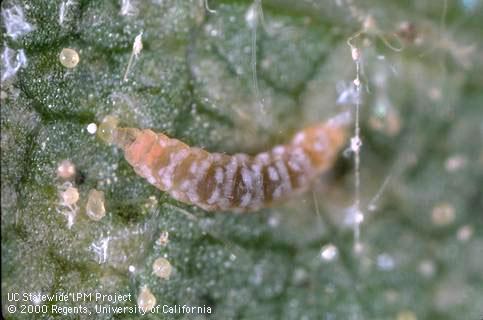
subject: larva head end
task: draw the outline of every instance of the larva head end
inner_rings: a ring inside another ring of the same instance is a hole
[[[119,147],[124,149],[134,141],[138,135],[140,131],[139,129],[129,128],[119,128],[118,125],[119,121],[116,117],[112,116],[106,116],[101,123],[100,127],[99,125],[98,135],[102,140],[109,144],[113,144]]]
[[[109,144],[113,144],[114,142],[114,134],[117,129],[117,128],[119,121],[116,117],[109,115],[108,114],[102,121],[97,132],[99,138],[105,142]]]
[[[117,128],[113,133],[113,143],[119,147],[123,149],[125,149],[133,143],[137,138],[141,132],[141,130],[133,128]]]

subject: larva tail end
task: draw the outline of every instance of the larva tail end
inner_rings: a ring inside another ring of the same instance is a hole
[[[327,121],[327,125],[329,126],[336,127],[341,127],[345,128],[349,126],[352,122],[352,116],[350,112],[348,111],[344,111],[332,117]]]
[[[334,150],[340,150],[346,142],[348,138],[348,133],[349,127],[352,122],[352,116],[349,111],[345,111],[334,116],[329,119],[326,123],[326,132],[329,137],[331,144],[334,148]]]
[[[323,139],[329,138],[329,142],[330,146],[334,150],[340,149],[347,139],[348,133],[349,128],[352,122],[352,116],[350,112],[346,111],[338,114],[330,118],[324,123],[318,123],[305,129],[304,131],[306,135],[307,139],[304,140],[310,144],[307,146],[309,149],[313,148],[317,149],[318,145],[317,143],[320,139],[325,140]]]
[[[116,117],[112,116],[106,116],[103,120],[99,128],[98,133],[99,138],[105,142],[109,144],[113,144],[119,147],[124,149],[132,143],[140,133],[140,129],[128,128],[118,128],[119,121]]]
[[[348,137],[348,128],[351,122],[351,117],[350,113],[340,113],[324,122],[313,125],[306,128],[298,134],[297,133],[292,141],[294,145],[302,147],[303,149],[310,157],[314,166],[318,172],[323,172],[334,162],[338,153],[346,142]]]

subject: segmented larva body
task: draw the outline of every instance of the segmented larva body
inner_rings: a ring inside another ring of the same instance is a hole
[[[168,192],[174,198],[183,202],[196,205],[208,211],[226,210],[239,211],[253,211],[306,190],[312,180],[331,166],[346,140],[346,126],[348,122],[348,115],[344,114],[326,122],[309,127],[297,133],[288,144],[276,146],[269,151],[253,156],[242,154],[229,155],[218,153],[210,153],[202,149],[189,146],[179,140],[170,138],[161,133],[156,133],[148,129],[143,130],[130,128],[109,128],[106,121],[101,125],[101,132],[105,133],[105,139],[115,143],[124,149],[125,158],[132,166],[136,173],[161,190]]]

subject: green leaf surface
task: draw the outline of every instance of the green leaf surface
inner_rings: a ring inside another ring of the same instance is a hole
[[[9,0],[2,2],[1,177],[2,314],[5,319],[138,319],[140,313],[95,313],[98,305],[135,307],[142,288],[149,287],[162,311],[144,315],[148,319],[480,319],[483,315],[483,148],[483,79],[481,2],[475,1],[299,1],[269,0],[261,2],[264,19],[250,20],[251,1],[88,1],[31,1]],[[86,131],[89,123],[100,123],[105,116],[114,115],[126,126],[152,129],[210,151],[255,154],[288,139],[294,132],[345,110],[355,111],[350,90],[357,72],[347,40],[358,31],[363,32],[351,42],[360,49],[362,92],[361,119],[361,202],[364,215],[359,246],[355,245],[353,229],[347,222],[348,211],[354,202],[354,168],[352,152],[342,153],[333,169],[314,184],[308,193],[255,213],[209,212],[175,201],[137,176],[118,150]],[[10,301],[10,293],[53,295],[60,292],[71,293],[130,294],[130,301],[115,303],[103,301]],[[71,184],[80,194],[75,207],[62,205],[61,194],[68,186],[57,174],[58,166],[65,159],[75,164],[76,175]],[[104,191],[106,215],[97,222],[85,214],[89,189]],[[185,305],[210,307],[213,313],[162,313],[163,306]],[[167,258],[174,270],[168,280],[153,275],[152,264],[159,257]],[[73,48],[81,58],[76,68],[65,68],[58,59],[62,48]],[[127,81],[123,81],[135,37],[142,32],[143,49],[133,60]],[[91,315],[55,307],[77,307],[83,305]],[[20,312],[36,306],[47,306],[35,314]],[[167,244],[159,243],[163,231],[170,235]],[[70,228],[68,214],[76,215]]]

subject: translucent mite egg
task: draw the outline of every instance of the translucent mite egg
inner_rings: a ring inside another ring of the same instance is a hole
[[[432,220],[433,223],[438,226],[445,226],[451,224],[455,219],[455,208],[450,204],[446,202],[441,202],[443,203],[438,204],[434,207],[433,207],[431,216]]]
[[[76,171],[75,166],[71,161],[67,160],[63,160],[59,165],[57,168],[57,176],[63,179],[69,179],[73,177],[75,175]]]
[[[468,225],[466,225],[461,227],[460,227],[457,232],[457,239],[460,241],[465,242],[469,240],[473,235],[474,231],[473,227]]]
[[[62,204],[66,206],[76,204],[79,199],[79,193],[76,187],[68,187],[65,191],[61,192],[60,196],[61,196],[63,204],[62,202]]]
[[[459,154],[455,154],[447,159],[445,163],[445,167],[448,172],[454,172],[459,170],[463,168],[467,163],[467,158],[463,155]]]
[[[400,311],[397,315],[397,320],[417,320],[417,318],[415,314],[410,310],[402,310],[404,311]]]
[[[160,257],[155,260],[152,266],[153,268],[153,273],[159,277],[163,279],[169,279],[170,276],[172,271],[172,267],[170,263],[167,259]]]
[[[89,192],[86,207],[86,212],[87,216],[93,220],[97,221],[101,219],[105,216],[106,211],[105,210],[104,201],[105,203],[104,193],[95,189],[91,189]]]
[[[60,63],[65,67],[68,68],[74,68],[79,63],[80,59],[78,54],[74,49],[68,48],[63,48],[59,56]]]
[[[421,261],[418,267],[418,270],[420,274],[427,278],[431,278],[435,273],[436,269],[436,267],[433,261],[428,259],[424,259],[426,260]]]
[[[156,299],[155,297],[149,289],[145,286],[143,287],[142,287],[138,296],[137,303],[138,307],[145,312],[149,312],[156,304]]]
[[[112,116],[109,115],[104,118],[101,123],[97,132],[97,133],[99,137],[100,138],[107,143],[113,143],[113,138],[114,130],[117,128],[119,121],[116,117]]]

